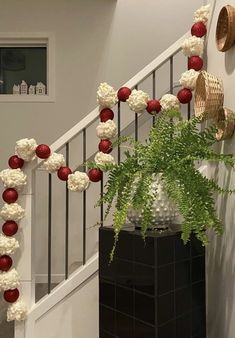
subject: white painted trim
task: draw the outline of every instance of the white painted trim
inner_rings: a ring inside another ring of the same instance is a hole
[[[0,95],[0,102],[17,103],[27,102],[32,103],[55,102],[55,37],[53,33],[49,32],[34,32],[30,33],[18,32],[8,32],[4,33],[0,33],[0,46],[11,47],[23,47],[32,46],[30,47],[39,46],[47,46],[47,95],[20,95],[6,94]]]

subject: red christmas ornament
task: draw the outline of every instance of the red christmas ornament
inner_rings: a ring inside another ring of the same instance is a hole
[[[191,29],[191,33],[192,35],[200,38],[204,36],[205,34],[206,36],[207,30],[207,29],[204,23],[202,22],[197,22],[195,23],[194,23]]]
[[[13,262],[10,256],[6,255],[2,255],[1,257],[0,255],[0,271],[2,271],[7,272],[11,267]]]
[[[41,145],[38,145],[35,151],[37,156],[42,159],[46,159],[50,156],[51,152],[51,151],[48,145],[43,144],[39,144]]]
[[[108,139],[105,139],[101,140],[98,146],[99,150],[100,151],[104,153],[108,153],[107,154],[111,152],[112,150],[112,142]]]
[[[11,167],[9,168],[15,169],[22,168],[24,164],[24,160],[18,157],[17,155],[14,155],[10,157],[8,161],[9,166]]]
[[[202,69],[203,65],[203,59],[201,57],[197,56],[191,56],[188,60],[188,69],[195,69],[193,70],[198,71]]]
[[[89,176],[90,181],[95,182],[97,182],[101,180],[103,176],[103,172],[99,169],[93,168],[95,169],[90,169],[88,173],[88,178]]]
[[[12,303],[16,302],[19,297],[19,291],[16,287],[16,289],[8,290],[5,291],[3,296],[4,296],[5,301],[11,303]]]
[[[119,89],[117,95],[119,100],[123,102],[127,102],[126,101],[129,97],[131,93],[131,89],[127,87],[123,87]]]
[[[190,102],[192,98],[192,94],[191,90],[187,89],[188,88],[184,88],[180,90],[177,95],[178,100],[183,104],[189,103]]]
[[[58,170],[57,174],[58,178],[62,180],[63,181],[67,181],[68,179],[68,177],[71,173],[72,175],[72,170],[68,167],[62,167]]]
[[[18,226],[16,222],[14,221],[7,221],[3,224],[2,229],[3,233],[7,236],[12,236],[16,234],[18,230]]]
[[[2,197],[5,202],[9,204],[14,203],[16,202],[18,198],[18,194],[16,190],[12,188],[10,188],[6,189],[2,194]]]
[[[113,120],[114,116],[114,114],[112,110],[108,108],[104,108],[106,109],[101,110],[100,114],[100,118],[101,122],[106,122],[108,120]]]
[[[161,111],[161,106],[159,101],[157,100],[149,100],[147,103],[147,109],[146,107],[147,112],[153,115],[154,115]]]

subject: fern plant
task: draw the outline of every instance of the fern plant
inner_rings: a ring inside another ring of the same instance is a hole
[[[150,132],[148,140],[143,144],[135,141],[131,138],[120,138],[116,143],[126,143],[125,159],[121,163],[104,167],[98,166],[101,170],[110,170],[105,192],[98,204],[105,203],[107,207],[105,218],[109,213],[114,202],[115,208],[113,219],[113,225],[115,233],[115,243],[111,255],[112,259],[120,231],[126,221],[128,208],[143,209],[143,221],[141,225],[143,237],[152,221],[151,207],[154,199],[151,190],[152,175],[161,173],[161,179],[166,192],[176,205],[183,218],[182,227],[182,238],[185,243],[189,242],[192,232],[205,246],[208,242],[206,229],[212,228],[217,234],[221,234],[223,230],[223,225],[216,215],[213,196],[215,192],[223,193],[224,192],[233,193],[234,191],[221,188],[213,179],[208,179],[201,174],[196,167],[195,161],[202,160],[222,162],[230,166],[234,166],[235,158],[231,156],[218,154],[212,149],[212,145],[217,142],[215,136],[217,129],[213,126],[206,128],[202,131],[198,130],[197,126],[200,120],[195,117],[188,121],[183,120],[180,113],[175,111],[167,111],[159,117]],[[94,168],[94,163],[90,164]]]

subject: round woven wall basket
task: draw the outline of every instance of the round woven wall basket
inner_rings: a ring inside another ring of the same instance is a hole
[[[216,37],[217,49],[222,52],[224,52],[231,48],[232,46],[235,42],[235,8],[229,5],[227,5],[222,8],[219,15],[217,23],[216,32]]]
[[[209,119],[213,119],[217,120],[219,112],[223,106],[224,99],[223,86],[222,81],[215,76],[203,70],[199,75],[196,83],[195,94],[194,106],[195,116],[199,117],[203,120]]]
[[[227,139],[231,138],[234,132],[235,126],[235,113],[229,109],[228,108],[224,108],[222,109],[221,109],[218,115],[217,126],[218,130],[216,134],[216,138],[218,141]]]

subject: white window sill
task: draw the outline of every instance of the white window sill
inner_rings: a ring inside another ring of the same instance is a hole
[[[14,94],[0,94],[0,103],[3,102],[11,102],[15,103],[26,102],[55,102],[55,98],[53,96],[49,95],[28,95],[18,94],[20,95]]]

